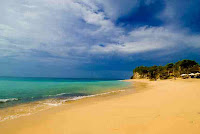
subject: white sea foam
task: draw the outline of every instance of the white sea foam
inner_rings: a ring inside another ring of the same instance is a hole
[[[43,103],[43,104],[51,106],[58,106],[62,104],[63,103]]]
[[[0,99],[0,103],[4,103],[12,101],[16,101],[20,99],[17,98],[11,98],[7,99]]]
[[[10,120],[14,119],[25,116],[31,115],[31,113],[26,113],[28,114],[20,114],[8,116],[4,118],[1,118],[0,116],[0,122],[2,122],[6,120]]]
[[[54,95],[56,96],[61,96],[67,94],[65,93],[61,93],[59,94]]]
[[[83,96],[77,96],[66,99],[62,100],[64,99],[58,100],[47,100],[43,102],[40,102],[38,105],[34,106],[34,108],[27,113],[21,114],[10,115],[6,117],[3,117],[3,119],[0,115],[0,122],[2,122],[6,120],[10,120],[18,118],[24,116],[29,116],[29,115],[37,113],[37,112],[45,110],[50,108],[53,107],[59,106],[65,103],[65,102],[72,101],[80,100],[81,99],[93,97],[105,95],[113,93],[122,92],[127,90],[118,90],[116,91],[112,91],[98,94]],[[14,101],[19,99],[16,98],[12,98],[8,100],[6,99],[0,99],[0,101],[6,102],[9,101]],[[44,108],[37,111],[33,110],[36,109],[38,109],[36,108],[41,107],[45,105],[46,105],[48,106]],[[64,94],[63,92],[62,94]],[[30,112],[31,111],[33,112]]]
[[[60,94],[52,95],[47,95],[48,97],[57,96],[61,96],[66,94],[68,93],[58,93]]]
[[[71,101],[80,100],[80,99],[93,97],[105,95],[113,93],[122,92],[126,90],[118,90],[116,91],[112,91],[98,94],[91,95],[83,96],[78,96],[64,100],[66,102],[67,101]]]

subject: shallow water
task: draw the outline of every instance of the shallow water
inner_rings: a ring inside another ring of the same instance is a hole
[[[24,116],[46,109],[60,105],[68,101],[80,99],[88,97],[92,97],[107,94],[114,92],[118,92],[125,91],[131,84],[128,82],[123,82],[119,80],[94,79],[74,79],[52,78],[11,78],[5,77],[0,79],[0,122],[9,119],[18,118],[16,117]]]

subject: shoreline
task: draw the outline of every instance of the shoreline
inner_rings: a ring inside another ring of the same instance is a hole
[[[28,116],[0,123],[0,132],[8,134],[24,134],[28,133],[31,134],[35,133],[50,134],[61,133],[59,134],[93,133],[98,134],[123,133],[130,134],[134,133],[149,134],[153,134],[157,133],[168,134],[174,133],[181,134],[189,134],[187,133],[198,134],[200,131],[200,106],[200,93],[199,86],[200,80],[179,80],[161,80],[156,81],[142,80],[130,80],[135,82],[135,87],[138,92],[120,93],[119,94],[88,98],[75,101],[71,103],[53,108]]]
[[[72,103],[72,104],[77,102],[82,101],[85,99],[89,99],[99,97],[111,96],[118,95],[126,94],[130,92],[129,90],[133,88],[132,82],[128,81],[123,81],[131,83],[126,87],[122,87],[124,88],[116,90],[115,89],[108,91],[100,93],[83,96],[75,96],[71,98],[62,98],[64,99],[58,98],[52,98],[41,100],[31,102],[23,103],[16,105],[8,107],[2,108],[0,110],[0,123],[8,120],[12,120],[27,116],[28,116],[39,113],[40,112],[45,111],[50,109],[55,108],[62,106],[66,106]],[[123,92],[125,93],[122,93]]]

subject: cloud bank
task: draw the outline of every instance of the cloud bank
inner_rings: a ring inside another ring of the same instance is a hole
[[[162,51],[166,49],[173,51],[175,49],[189,48],[200,49],[200,27],[197,22],[199,18],[200,8],[195,6],[200,2],[195,0],[194,2],[180,1],[173,3],[171,1],[149,0],[92,0],[33,0],[27,1],[23,0],[19,2],[11,0],[4,0],[0,2],[0,13],[1,17],[0,22],[0,58],[3,61],[10,59],[21,60],[32,60],[36,62],[59,62],[60,65],[63,60],[68,65],[70,64],[71,68],[83,65],[84,63],[96,64],[92,57],[107,56],[113,55],[130,56],[136,54],[141,54],[156,51]],[[178,8],[184,8],[184,12],[178,10]],[[191,13],[194,16],[191,18]]]

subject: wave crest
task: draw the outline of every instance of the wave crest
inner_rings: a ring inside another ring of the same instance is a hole
[[[16,101],[20,99],[17,98],[11,98],[7,99],[0,99],[0,103],[4,103],[12,101]]]

